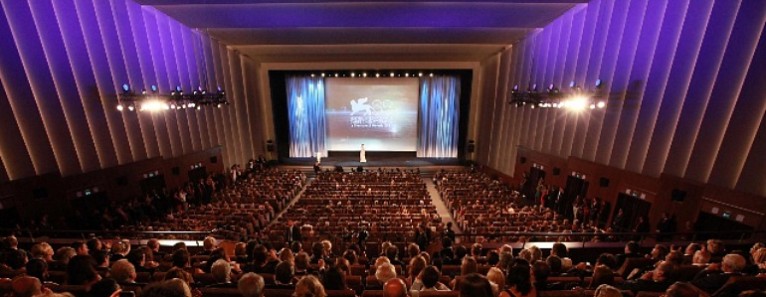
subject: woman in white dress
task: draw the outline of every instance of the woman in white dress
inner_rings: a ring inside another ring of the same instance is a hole
[[[361,144],[360,157],[360,163],[366,163],[365,148],[364,144]]]

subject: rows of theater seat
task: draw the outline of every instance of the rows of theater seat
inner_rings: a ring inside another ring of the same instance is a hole
[[[102,296],[103,291],[118,286],[139,296],[157,296],[155,291],[170,290],[174,287],[189,288],[190,296],[247,296],[248,286],[259,286],[266,296],[288,296],[305,290],[304,285],[323,292],[328,296],[382,296],[386,283],[401,281],[411,296],[458,296],[464,282],[485,279],[494,290],[496,296],[506,289],[523,291],[524,284],[531,286],[523,296],[592,296],[601,289],[617,292],[622,296],[657,296],[668,290],[696,290],[696,295],[671,295],[676,296],[701,296],[702,292],[715,296],[735,296],[744,291],[766,289],[766,247],[759,243],[749,251],[728,251],[720,240],[691,244],[683,250],[673,250],[659,244],[650,250],[641,248],[633,242],[628,243],[623,254],[614,255],[606,253],[592,259],[569,259],[566,247],[558,243],[547,253],[533,246],[516,251],[507,244],[493,250],[485,248],[480,244],[447,246],[436,252],[421,251],[415,242],[400,246],[385,241],[379,248],[381,254],[369,254],[353,244],[334,248],[329,241],[303,241],[307,245],[292,244],[290,248],[275,250],[268,244],[260,244],[255,241],[236,243],[232,254],[227,253],[226,244],[209,237],[204,240],[204,249],[193,254],[181,243],[170,249],[160,249],[157,240],[149,240],[146,246],[132,246],[125,241],[102,242],[96,239],[61,247],[54,253],[50,245],[43,243],[32,244],[28,255],[9,238],[3,241],[1,269],[0,296],[24,289],[24,280],[41,280],[44,286],[56,292],[69,292],[79,296]],[[424,288],[434,288],[437,293],[428,293]]]
[[[570,234],[587,231],[599,234],[601,230],[591,228],[586,230],[584,225],[569,221],[551,209],[537,205],[530,205],[522,198],[520,193],[511,189],[508,185],[492,178],[484,172],[468,169],[458,171],[439,171],[434,175],[433,180],[442,198],[450,210],[455,221],[466,235],[464,241],[479,241],[489,239],[496,242],[559,241],[604,240],[606,236],[600,236],[584,238],[574,235],[528,237],[530,236],[508,234],[515,232],[545,232]]]
[[[300,226],[303,239],[330,239],[334,242],[353,241],[361,243],[359,238],[373,242],[384,240],[403,242],[414,238],[420,227],[422,233],[441,230],[441,220],[437,214],[425,184],[417,170],[379,169],[374,171],[360,172],[320,172],[306,189],[299,200],[284,213],[266,232],[272,242],[286,242],[286,233],[291,221]]]
[[[306,177],[302,172],[295,170],[282,170],[274,168],[268,168],[239,178],[237,182],[215,193],[211,203],[192,207],[186,206],[178,212],[170,213],[162,219],[147,225],[133,225],[124,227],[122,231],[171,231],[176,230],[199,231],[206,231],[215,230],[214,235],[224,238],[236,240],[244,240],[257,237],[261,229],[265,228],[284,207],[298,194],[305,184]],[[172,239],[195,239],[190,235],[173,235],[165,237]]]

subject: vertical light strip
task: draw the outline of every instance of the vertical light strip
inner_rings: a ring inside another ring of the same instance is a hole
[[[157,10],[151,9],[155,17],[157,35],[159,38],[159,51],[161,52],[162,62],[158,64],[161,71],[158,75],[158,79],[167,81],[168,85],[172,91],[178,86],[182,86],[179,80],[172,46],[172,42],[168,24],[169,18]],[[165,156],[180,156],[185,151],[183,145],[180,134],[183,133],[180,127],[179,116],[179,112],[163,113],[162,116],[165,120],[167,132],[167,137],[171,146],[171,155]]]
[[[51,119],[63,117],[63,125],[55,125],[54,131],[47,131],[51,133],[65,133],[61,136],[69,138],[67,144],[71,142],[75,155],[66,158],[76,162],[78,166],[70,168],[68,172],[60,168],[62,175],[70,175],[98,169],[98,160],[91,159],[95,154],[95,149],[92,145],[91,137],[87,129],[87,124],[83,121],[84,115],[77,92],[76,86],[66,54],[61,48],[65,48],[62,36],[60,34],[61,30],[56,21],[56,17],[53,6],[48,2],[33,1],[29,3],[33,23],[39,35],[39,40],[44,58],[38,62],[45,62],[47,72],[40,68],[34,71],[46,77],[40,82],[44,92],[43,96],[49,101],[58,100],[60,105],[52,106],[55,115],[44,116]]]
[[[565,75],[561,85],[562,90],[573,91],[569,86],[570,82],[577,84],[577,67],[580,57],[580,53],[586,45],[581,43],[583,38],[583,32],[585,25],[585,21],[587,17],[587,5],[580,5],[581,8],[573,14],[573,18],[569,40],[569,46],[567,62],[565,66]],[[578,130],[577,127],[578,121],[576,116],[565,113],[565,128],[563,132],[563,137],[562,144],[559,149],[559,156],[565,158],[572,155],[573,144],[575,135]]]
[[[560,24],[559,36],[558,40],[556,62],[556,69],[553,75],[552,83],[561,91],[566,91],[562,83],[569,60],[570,40],[572,29],[574,11],[570,10],[557,20]],[[552,133],[550,134],[551,140],[549,146],[550,153],[554,155],[559,155],[564,141],[564,137],[568,123],[567,118],[567,114],[556,110],[551,111],[554,116],[554,124]]]
[[[168,60],[171,64],[168,69],[168,73],[172,73],[174,79],[178,85],[182,86],[185,92],[191,93],[197,87],[190,85],[183,60],[183,48],[180,41],[182,37],[179,30],[177,21],[166,17],[166,23],[169,34],[166,37],[168,41],[167,45],[169,48],[171,55]],[[194,109],[186,109],[175,113],[178,127],[178,134],[181,145],[181,155],[191,153],[192,151],[191,134],[191,130],[189,118],[189,113],[197,111]]]
[[[162,49],[156,17],[156,12],[152,7],[141,6],[141,11],[144,21],[144,27],[148,42],[148,55],[151,59],[153,71],[148,72],[157,84],[160,93],[168,94],[176,87],[167,79],[166,68],[164,65],[164,54]],[[170,131],[168,121],[169,116],[161,115],[150,113],[153,122],[161,156],[170,157],[174,156],[173,151],[173,144],[169,135]]]
[[[127,140],[127,145],[123,145],[117,148],[119,163],[124,164],[134,161],[136,156],[133,152],[135,150],[143,150],[144,146],[141,140],[140,129],[137,123],[137,118],[135,114],[117,112],[115,108],[116,104],[116,94],[121,91],[120,87],[124,82],[129,82],[123,54],[119,45],[118,34],[111,9],[108,1],[94,1],[93,7],[103,48],[105,52],[108,69],[108,73],[100,73],[105,83],[103,92],[109,94],[115,94],[105,98],[111,108],[106,110],[107,116],[116,118],[115,132],[119,133],[121,139]]]
[[[115,26],[109,28],[114,31],[117,40],[116,45],[113,41],[113,47],[118,46],[123,65],[119,65],[119,59],[115,58],[115,66],[116,70],[125,70],[124,78],[135,91],[139,92],[144,89],[151,93],[150,85],[143,79],[141,65],[138,59],[136,50],[138,43],[134,40],[134,36],[132,33],[125,0],[111,0],[104,1],[102,5],[108,5],[112,18],[108,19],[104,13],[106,6],[101,9],[104,14],[103,22],[112,22]],[[132,113],[128,112],[123,114],[131,145],[132,161],[144,160],[148,157],[147,130],[145,127],[146,118],[139,113]],[[119,85],[126,81],[114,81]],[[112,54],[115,54],[116,49],[112,49]],[[122,77],[119,73],[114,77]]]
[[[665,17],[661,28],[656,50],[652,58],[653,62],[647,81],[645,91],[641,99],[641,109],[639,113],[638,122],[633,135],[626,169],[635,172],[644,172],[648,152],[659,114],[660,108],[668,83],[671,70],[676,63],[675,58],[689,5],[689,0],[670,1],[660,0],[654,0],[650,3],[650,7],[660,5],[667,7],[662,15],[672,13],[674,17]]]
[[[608,26],[606,42],[606,46],[600,57],[601,59],[599,77],[604,80],[605,87],[602,89],[606,92],[603,96],[610,98],[622,88],[614,80],[620,50],[625,37],[623,34],[627,17],[629,5],[632,1],[614,1],[614,5],[609,14]],[[591,160],[603,164],[607,164],[611,153],[611,148],[608,141],[602,141],[604,134],[611,134],[612,127],[608,124],[615,115],[619,115],[621,106],[615,106],[609,103],[606,108],[593,110],[589,115],[590,117],[589,134],[586,141],[596,144],[592,150],[588,150],[584,156],[585,160]]]
[[[634,77],[634,71],[642,66],[636,65],[635,60],[640,39],[648,0],[632,0],[628,8],[623,31],[620,35],[622,40],[617,55],[616,67],[614,71],[612,89],[614,94],[609,97],[617,100],[610,100],[608,108],[619,111],[606,114],[602,129],[601,146],[610,148],[602,153],[604,164],[623,169],[630,140],[615,141],[619,134],[620,124],[624,117],[632,117],[632,114],[637,114],[640,100],[639,95],[642,92],[644,77]],[[645,41],[642,47],[651,48],[653,44]],[[622,131],[624,136],[631,133],[628,131]],[[626,129],[623,124],[621,129]]]
[[[179,28],[180,38],[180,42],[177,44],[181,46],[183,54],[182,58],[180,62],[182,64],[189,82],[190,88],[193,90],[197,90],[201,85],[197,78],[197,68],[195,67],[194,60],[196,56],[194,52],[194,48],[190,42],[194,39],[195,35],[189,30],[179,23],[176,23]],[[189,133],[191,144],[190,150],[194,152],[203,149],[201,142],[201,132],[199,128],[201,110],[195,109],[190,110],[187,114]]]
[[[111,167],[127,162],[130,158],[129,146],[123,123],[120,115],[114,113],[116,104],[116,89],[110,73],[108,60],[94,8],[92,1],[84,0],[75,0],[75,6],[79,22],[80,29],[83,33],[92,72],[92,82],[86,81],[86,85],[95,82],[97,93],[90,93],[91,96],[98,96],[100,103],[94,101],[88,102],[94,105],[87,113],[92,113],[97,117],[104,117],[107,124],[108,134],[111,139],[111,144],[103,144],[110,157],[116,158],[105,158],[105,162],[101,164],[102,168]],[[77,53],[70,53],[76,56]]]
[[[634,66],[631,75],[631,84],[637,84],[634,89],[628,93],[629,105],[621,119],[616,135],[615,148],[619,155],[614,155],[611,162],[621,168],[636,172],[637,169],[629,170],[629,160],[631,156],[632,146],[636,144],[633,138],[636,130],[645,123],[637,121],[644,107],[644,101],[653,102],[657,100],[644,97],[650,81],[650,72],[655,66],[655,59],[657,52],[661,30],[666,21],[665,14],[668,2],[664,1],[649,0],[647,4],[646,12],[643,17],[643,23],[638,42],[639,45],[633,62]],[[667,67],[668,63],[662,66]]]
[[[90,55],[82,55],[89,52],[86,46],[74,3],[70,0],[52,2],[63,41],[65,51],[73,77],[79,104],[83,110],[81,117],[84,119],[88,129],[91,143],[94,147],[97,160],[96,168],[103,168],[104,164],[114,159],[116,164],[116,156],[113,150],[108,149],[113,145],[106,120],[99,111],[103,110],[97,93],[93,88],[95,81],[93,70],[90,66]],[[85,169],[90,167],[84,164]]]
[[[57,127],[53,121],[58,120],[63,121],[59,105],[57,100],[45,100],[48,98],[56,96],[45,60],[44,54],[40,45],[39,35],[34,26],[28,24],[33,23],[31,13],[27,3],[23,1],[2,2],[2,3],[12,36],[11,40],[15,41],[16,49],[21,67],[10,75],[18,76],[19,81],[12,86],[25,89],[20,91],[24,97],[10,96],[12,100],[29,100],[33,102],[23,104],[22,117],[31,120],[27,123],[34,122],[35,136],[38,140],[35,144],[29,143],[29,149],[37,145],[43,145],[47,146],[48,155],[32,154],[33,160],[40,158],[48,162],[35,162],[37,174],[53,173],[57,171],[71,173],[79,170],[79,164],[67,158],[75,153],[69,133],[64,127]],[[3,52],[3,55],[11,55],[15,56],[13,52]],[[22,125],[26,125],[26,123],[18,122]],[[6,76],[4,79],[11,79]]]
[[[700,132],[700,128],[716,79],[716,75],[720,69],[726,47],[736,16],[736,12],[740,4],[740,0],[717,1],[714,5],[701,47],[699,56],[690,83],[690,88],[685,98],[679,121],[679,125],[674,134],[672,144],[668,153],[668,160],[664,171],[678,176],[686,176],[687,172],[697,181],[706,182],[699,177],[687,171],[696,135]],[[691,169],[696,170],[697,163]],[[706,163],[714,160],[705,160]]]
[[[738,152],[740,156],[732,158],[726,154],[729,150],[721,150],[724,137],[727,132],[733,132],[727,129],[733,119],[732,116],[741,94],[742,88],[755,52],[764,23],[766,12],[766,5],[761,2],[750,2],[743,3],[738,9],[737,17],[730,35],[721,66],[718,70],[715,86],[712,91],[700,129],[705,132],[697,135],[687,171],[686,176],[695,179],[703,180],[729,188],[734,188],[738,176],[729,172],[729,167],[741,167],[744,159],[744,152]],[[735,132],[737,139],[747,139],[746,134],[747,127],[742,127]],[[718,173],[728,173],[714,180],[710,178],[714,165],[720,168]],[[746,119],[738,115],[733,121],[738,122]],[[733,127],[737,127],[739,123],[733,123]],[[733,138],[730,142],[739,142]],[[754,109],[758,105],[753,104]]]
[[[9,180],[14,180],[35,175],[35,168],[26,145],[25,140],[19,126],[11,103],[8,95],[2,82],[5,82],[2,65],[0,67],[0,127],[4,127],[0,131],[0,157],[6,173]],[[0,11],[0,36],[5,35],[3,34],[5,23],[4,14]],[[6,48],[5,47],[0,40],[0,49]],[[5,60],[0,56],[0,64]]]
[[[602,0],[596,0],[589,3],[585,14],[584,27],[580,45],[584,46],[580,51],[578,58],[577,71],[575,80],[577,84],[583,88],[592,86],[595,79],[598,75],[597,71],[593,71],[592,61],[593,59],[594,47],[603,47],[603,42],[600,42],[595,38],[606,34],[601,34],[601,27],[599,21],[602,17],[605,4]],[[575,117],[576,122],[575,126],[571,155],[581,157],[583,156],[585,149],[585,140],[587,135],[589,123],[587,117],[576,116]],[[597,72],[592,74],[590,72]]]
[[[682,173],[676,168],[666,168],[666,163],[681,112],[681,107],[689,89],[692,76],[704,35],[713,6],[713,1],[704,1],[700,3],[689,4],[680,39],[675,55],[668,80],[669,87],[665,89],[657,120],[655,124],[643,172],[651,176],[659,176],[665,167],[665,172],[680,177]]]

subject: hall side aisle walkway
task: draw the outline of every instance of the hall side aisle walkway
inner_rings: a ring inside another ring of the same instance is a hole
[[[307,174],[307,176],[311,176],[306,178],[306,183],[296,196],[277,214],[274,217],[264,229],[265,230],[271,228],[273,224],[275,224],[282,215],[292,208],[292,207],[302,196],[305,191],[311,184],[315,178],[311,175]]]
[[[441,218],[442,222],[445,224],[452,221],[452,228],[455,233],[459,234],[463,233],[454,221],[450,211],[438,192],[432,179],[424,177],[423,180],[431,197],[432,202],[436,208],[437,213]]]

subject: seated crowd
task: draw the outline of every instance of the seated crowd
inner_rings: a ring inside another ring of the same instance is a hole
[[[467,169],[460,171],[440,171],[434,175],[433,180],[442,198],[447,205],[458,225],[463,231],[465,239],[471,241],[481,241],[486,240],[503,243],[509,242],[548,241],[607,241],[616,239],[610,236],[609,229],[600,228],[597,220],[584,219],[581,215],[572,220],[568,219],[561,213],[543,203],[528,205],[520,193],[483,172],[472,169]],[[532,237],[528,235],[512,235],[516,232],[544,233],[558,233],[558,235]],[[578,233],[588,234],[588,236],[577,236]]]
[[[736,296],[746,290],[766,291],[766,245],[757,242],[749,251],[728,250],[721,240],[690,244],[684,248],[657,244],[650,250],[642,250],[637,242],[628,242],[620,254],[603,253],[594,258],[573,258],[560,238],[528,238],[503,234],[489,239],[465,237],[459,243],[449,224],[443,227],[419,172],[395,169],[348,173],[320,172],[293,206],[286,205],[304,186],[307,178],[300,172],[271,169],[233,179],[239,181],[211,195],[211,202],[175,211],[164,219],[132,227],[141,230],[215,230],[212,235],[229,240],[221,242],[211,235],[205,238],[200,253],[178,240],[172,248],[161,249],[159,240],[145,238],[135,241],[90,239],[60,246],[56,250],[47,242],[31,242],[25,252],[14,235],[3,238],[0,248],[0,296],[70,296],[85,297],[148,296],[220,297],[237,296],[348,296],[433,296],[440,291],[446,296],[506,297],[567,296],[579,297],[658,296],[662,293],[670,297],[715,296]],[[478,172],[442,172],[433,178],[461,228],[478,233],[525,231],[582,231],[578,222],[569,223],[547,208],[523,206],[514,192]],[[558,241],[546,252],[533,245],[517,250],[507,243],[538,240]],[[274,218],[275,214],[286,206],[281,218]]]
[[[205,231],[216,230],[213,234],[220,237],[238,240],[245,240],[256,237],[274,218],[277,213],[281,210],[298,194],[305,184],[306,176],[299,171],[295,170],[290,171],[273,168],[266,168],[256,174],[248,174],[241,177],[235,183],[212,194],[212,202],[194,207],[184,207],[169,213],[165,216],[151,222],[122,227],[124,231],[170,231],[174,230]],[[191,239],[192,235],[174,235],[167,238],[180,239]]]
[[[0,295],[19,296],[54,296],[58,293],[97,297],[116,296],[115,292],[124,292],[140,296],[350,296],[398,296],[420,296],[430,291],[451,291],[457,296],[497,297],[576,296],[617,296],[666,292],[668,296],[737,296],[741,291],[751,289],[766,290],[766,245],[758,243],[749,251],[728,251],[720,240],[691,244],[683,249],[658,245],[644,255],[635,242],[628,242],[622,254],[603,253],[595,259],[593,264],[570,260],[565,244],[555,244],[546,257],[541,249],[531,246],[517,252],[508,244],[495,249],[485,249],[478,243],[470,246],[452,245],[448,237],[444,236],[442,249],[431,253],[422,250],[413,242],[398,246],[387,241],[380,245],[381,253],[367,255],[353,243],[335,250],[328,241],[308,242],[312,249],[307,250],[297,241],[277,251],[270,243],[261,243],[255,240],[237,243],[232,255],[213,237],[204,239],[205,249],[193,256],[181,241],[167,253],[160,250],[158,239],[149,239],[144,246],[133,246],[126,240],[109,242],[92,239],[53,249],[48,243],[39,242],[32,245],[29,252],[20,249],[15,236],[4,238],[0,261],[0,286]],[[683,289],[685,293],[671,294],[676,289]],[[558,292],[570,292],[565,295],[554,295]],[[619,295],[598,295],[611,292]]]
[[[320,172],[306,189],[299,200],[293,205],[265,232],[272,241],[289,241],[290,237],[297,239],[329,238],[333,242],[354,241],[364,249],[364,241],[388,240],[398,242],[410,240],[425,244],[429,241],[428,234],[438,231],[443,226],[419,172],[415,170],[409,171],[397,169],[384,170],[379,169],[374,171],[358,172]]]

